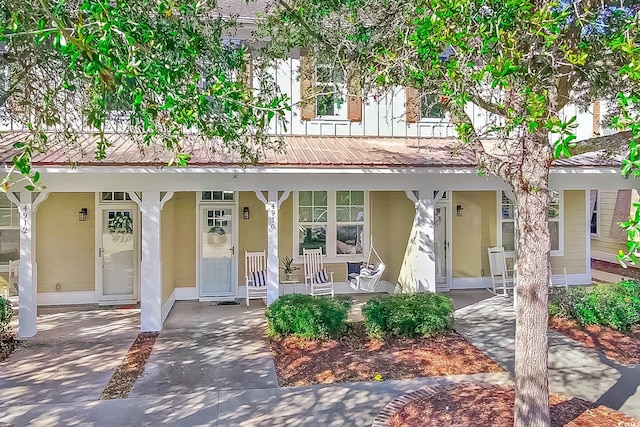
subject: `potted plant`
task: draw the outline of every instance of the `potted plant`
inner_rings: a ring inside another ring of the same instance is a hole
[[[293,271],[298,270],[300,268],[293,266],[293,258],[289,257],[290,256],[285,256],[281,261],[281,268],[283,271],[285,275],[285,280],[290,281],[292,280],[292,275]]]

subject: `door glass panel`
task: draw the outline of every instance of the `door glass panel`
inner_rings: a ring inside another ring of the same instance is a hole
[[[446,208],[442,207],[436,207],[434,219],[435,219],[435,233],[436,251],[435,255],[436,283],[447,283],[447,264],[446,219]]]
[[[102,236],[103,286],[103,296],[134,296],[134,272],[135,254],[134,223],[131,209],[104,209],[102,213],[103,228]]]
[[[232,266],[233,254],[232,250],[233,244],[233,221],[231,208],[204,209],[202,229],[202,293],[209,296],[229,294],[233,293],[232,284]]]

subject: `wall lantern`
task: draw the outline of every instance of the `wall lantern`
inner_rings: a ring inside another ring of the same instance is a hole
[[[78,213],[78,220],[81,222],[83,222],[87,220],[88,214],[88,208],[81,208],[79,212]]]
[[[458,217],[463,217],[464,215],[464,207],[463,209],[462,205],[457,205],[456,209],[456,213]]]
[[[250,212],[249,207],[245,206],[244,208],[243,206],[243,219],[247,220],[250,219]]]

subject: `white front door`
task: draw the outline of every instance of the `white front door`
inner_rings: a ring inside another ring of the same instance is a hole
[[[449,276],[450,254],[450,246],[448,238],[449,234],[448,229],[448,206],[437,205],[435,209],[435,256],[436,278],[436,292],[448,291],[450,289]]]
[[[235,266],[235,258],[234,235],[235,231],[234,216],[235,210],[233,206],[210,206],[201,208],[200,223],[201,258],[200,263],[200,297],[224,297],[235,296],[234,276]]]
[[[138,245],[138,231],[137,210],[134,205],[111,205],[99,207],[100,223],[98,238],[98,260],[96,273],[100,303],[125,302],[136,302],[138,297],[138,274],[139,268]]]

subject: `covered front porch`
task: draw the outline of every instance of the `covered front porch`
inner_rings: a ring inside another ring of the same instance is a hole
[[[294,259],[294,267],[302,268],[302,248],[321,247],[327,269],[334,272],[336,293],[354,292],[347,282],[347,262],[367,262],[371,239],[387,267],[375,291],[427,292],[490,287],[487,247],[512,245],[514,225],[513,194],[495,177],[479,176],[471,158],[449,156],[449,146],[434,140],[428,149],[403,138],[366,141],[341,137],[333,156],[329,159],[322,138],[304,138],[289,156],[269,155],[262,166],[239,167],[232,159],[195,158],[189,168],[162,168],[164,160],[145,158],[131,164],[125,154],[118,152],[102,164],[88,159],[73,169],[45,154],[33,162],[47,188],[40,192],[18,191],[8,194],[20,224],[15,226],[20,249],[20,337],[33,337],[37,332],[37,305],[80,304],[140,304],[140,330],[158,332],[176,300],[216,301],[242,299],[245,295],[245,251],[265,251],[267,303],[273,302],[283,292],[280,260],[287,255]],[[584,167],[574,158],[552,169],[551,186],[559,196],[552,219],[557,244],[551,262],[567,268],[569,285],[591,283],[589,263],[590,204],[588,194],[591,188],[632,187],[634,183],[621,179],[617,167]],[[353,158],[355,151],[369,153],[366,163]],[[302,270],[296,270],[292,279],[302,282]]]

